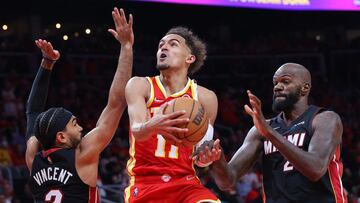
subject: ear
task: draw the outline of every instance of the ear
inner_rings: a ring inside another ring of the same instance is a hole
[[[302,96],[309,94],[311,87],[312,86],[308,83],[306,83],[302,86],[301,91],[301,95],[304,95]]]
[[[194,63],[196,59],[195,55],[188,55],[186,59],[186,63],[190,64]]]
[[[60,144],[62,144],[66,143],[66,139],[67,140],[64,132],[60,131],[61,132],[57,132],[56,137],[56,142]]]

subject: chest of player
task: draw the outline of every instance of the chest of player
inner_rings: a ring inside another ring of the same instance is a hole
[[[278,133],[282,135],[284,139],[285,139],[294,145],[300,148],[305,151],[307,151],[309,146],[310,141],[312,136],[312,133],[310,129],[309,130],[303,121],[297,125],[284,128],[278,127],[273,127]],[[263,144],[264,145],[263,162],[266,167],[271,168],[276,171],[280,170],[281,171],[293,171],[293,167],[290,162],[286,160],[273,143],[269,140],[265,140]]]
[[[310,106],[305,112],[296,119],[289,124],[285,123],[283,119],[281,114],[274,118],[270,122],[270,126],[281,135],[282,135],[284,139],[288,141],[294,145],[306,151],[308,150],[309,144],[313,134],[313,130],[312,123],[314,117],[319,110],[319,108],[315,106]],[[265,157],[271,157],[279,155],[278,149],[273,144],[270,140],[265,140],[263,144],[264,146],[264,153]]]
[[[275,128],[278,133],[282,135],[284,139],[288,141],[294,145],[306,151],[307,151],[312,135],[309,129],[302,127],[294,127],[294,129],[279,128],[277,129]],[[267,156],[271,156],[275,155],[279,153],[278,150],[274,144],[269,140],[265,140],[263,144],[264,150],[264,155]]]

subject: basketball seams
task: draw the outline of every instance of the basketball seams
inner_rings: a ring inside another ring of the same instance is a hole
[[[194,109],[195,104],[195,100],[192,100],[192,107],[191,111],[189,115],[189,118],[190,120]],[[188,127],[189,123],[186,125],[186,129]]]
[[[166,114],[174,112],[177,110],[185,109],[188,112],[184,115],[179,117],[183,118],[187,118],[191,121],[186,124],[177,127],[186,128],[190,130],[186,133],[179,133],[175,132],[172,134],[178,138],[178,139],[183,140],[184,140],[184,146],[192,146],[202,139],[203,138],[202,134],[206,133],[208,121],[207,115],[202,105],[197,101],[191,98],[190,99],[185,97],[180,97],[172,99],[171,101],[171,105],[170,105],[166,108],[164,113]],[[197,119],[199,111],[199,110],[204,111],[204,113],[202,121]],[[177,101],[175,101],[179,99],[181,100]],[[196,124],[195,122],[194,124],[195,120],[196,118]]]
[[[204,122],[198,129],[191,134],[184,137],[183,139],[185,139],[190,142],[195,142],[192,140],[190,140],[187,138],[193,135],[198,132],[198,131],[202,129],[203,125],[205,125],[206,122]],[[199,140],[200,141],[202,138]]]
[[[206,115],[205,113],[204,118],[205,120],[197,130],[190,134],[184,137],[184,139],[188,140],[187,141],[193,142],[193,141],[186,139],[190,136],[191,136],[196,133],[200,130],[202,129],[203,125],[205,125],[207,123],[206,120]]]
[[[193,111],[194,111],[195,101],[196,100],[192,100],[192,107],[188,118],[190,121]],[[182,138],[183,139],[187,137],[185,132],[184,131]],[[190,122],[186,124],[185,128],[189,128],[188,127],[190,123]]]

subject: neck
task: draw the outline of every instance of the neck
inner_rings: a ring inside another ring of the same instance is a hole
[[[286,123],[288,124],[295,120],[296,119],[300,116],[307,110],[309,106],[307,102],[308,101],[302,101],[298,100],[300,101],[296,103],[292,109],[286,110],[283,111],[284,118],[283,118]]]
[[[52,147],[55,148],[70,148],[72,147],[68,144],[64,143],[57,143]]]
[[[167,93],[171,93],[169,95],[173,94],[183,89],[186,85],[188,81],[188,78],[186,73],[182,73],[178,71],[179,72],[162,71],[160,74],[160,79]]]

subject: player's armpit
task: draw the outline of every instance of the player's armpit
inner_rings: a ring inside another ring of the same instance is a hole
[[[40,143],[39,142],[35,136],[31,136],[28,140],[27,143],[26,154],[25,158],[28,169],[31,171],[32,167],[32,164],[34,160],[34,158],[40,147]]]

